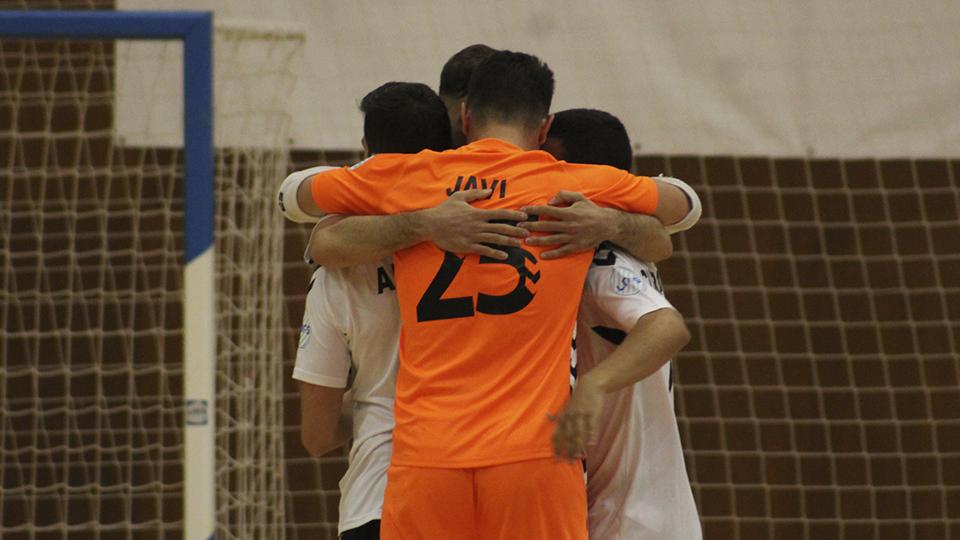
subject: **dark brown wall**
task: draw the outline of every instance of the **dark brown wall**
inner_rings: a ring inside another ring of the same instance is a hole
[[[688,459],[708,538],[874,538],[945,538],[960,535],[960,377],[960,205],[960,165],[959,161],[749,159],[676,157],[639,159],[640,170],[660,170],[694,181],[707,207],[704,222],[681,238],[682,255],[662,266],[669,296],[688,318],[695,337],[678,363],[679,410]]]

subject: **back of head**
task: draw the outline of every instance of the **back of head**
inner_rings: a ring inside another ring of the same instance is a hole
[[[360,109],[364,114],[364,136],[370,153],[416,153],[426,149],[441,151],[451,148],[451,141],[448,116],[443,102],[434,91],[422,83],[388,82],[367,94],[360,103]]]
[[[554,89],[553,73],[547,65],[535,56],[523,53],[508,51],[499,51],[491,55],[477,66],[469,83],[467,97],[467,106],[475,123],[497,122],[511,124],[520,124],[529,128],[536,127],[548,116]]]
[[[462,98],[467,95],[469,82],[476,67],[485,59],[498,51],[484,44],[474,44],[459,51],[449,58],[443,67],[440,78],[439,93],[442,97]]]
[[[556,156],[572,163],[609,165],[624,170],[630,170],[633,162],[633,152],[630,140],[625,128],[618,118],[608,112],[592,109],[570,109],[556,113],[548,134],[548,140],[556,138],[562,145],[562,155]]]

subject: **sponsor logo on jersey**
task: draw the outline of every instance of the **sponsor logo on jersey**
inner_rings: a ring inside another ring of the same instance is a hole
[[[308,342],[311,332],[311,328],[309,324],[303,324],[300,329],[299,348],[303,349],[307,346]]]
[[[611,275],[611,285],[617,295],[624,296],[631,296],[636,295],[643,291],[647,285],[646,279],[640,275],[628,270],[617,268]]]

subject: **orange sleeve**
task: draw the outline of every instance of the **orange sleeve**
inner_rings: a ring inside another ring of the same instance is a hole
[[[310,189],[314,201],[323,212],[329,214],[377,215],[386,213],[381,204],[398,177],[392,174],[383,174],[385,169],[396,169],[378,156],[374,156],[352,167],[344,167],[321,172],[310,177]]]
[[[633,213],[653,214],[656,210],[659,198],[657,185],[652,178],[641,176],[636,176],[616,168],[604,166],[579,166],[570,171],[580,180],[582,194],[600,206],[614,208]]]

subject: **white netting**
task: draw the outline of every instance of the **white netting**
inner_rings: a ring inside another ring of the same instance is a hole
[[[217,434],[218,460],[218,538],[252,538],[275,539],[284,538],[283,401],[282,293],[283,223],[274,206],[275,186],[288,167],[290,117],[285,106],[295,80],[294,70],[303,35],[283,32],[253,31],[239,27],[218,27],[216,47],[217,121],[217,144],[229,149],[218,153],[217,213],[218,307],[219,316]]]
[[[960,348],[957,301],[960,297],[960,162],[948,160],[832,160],[677,156],[640,159],[640,170],[668,173],[691,181],[707,208],[700,225],[678,237],[683,251],[659,267],[669,298],[684,314],[695,338],[676,362],[679,418],[689,467],[707,538],[890,539],[916,540],[957,538],[960,527]]]
[[[4,538],[127,538],[177,536],[182,527],[182,149],[177,140],[168,146],[155,132],[170,118],[151,116],[168,103],[162,83],[136,87],[131,108],[118,83],[141,80],[120,75],[143,69],[141,50],[123,43],[3,40],[0,70],[0,292],[0,524]],[[217,216],[218,425],[217,442],[218,538],[283,538],[284,530],[281,297],[282,224],[272,205],[272,187],[287,169],[290,114],[284,109],[302,36],[294,32],[251,31],[237,25],[216,30]],[[159,42],[147,48],[157,73],[174,73],[174,89],[180,89],[180,44]],[[178,129],[182,110],[172,110],[173,126]]]

